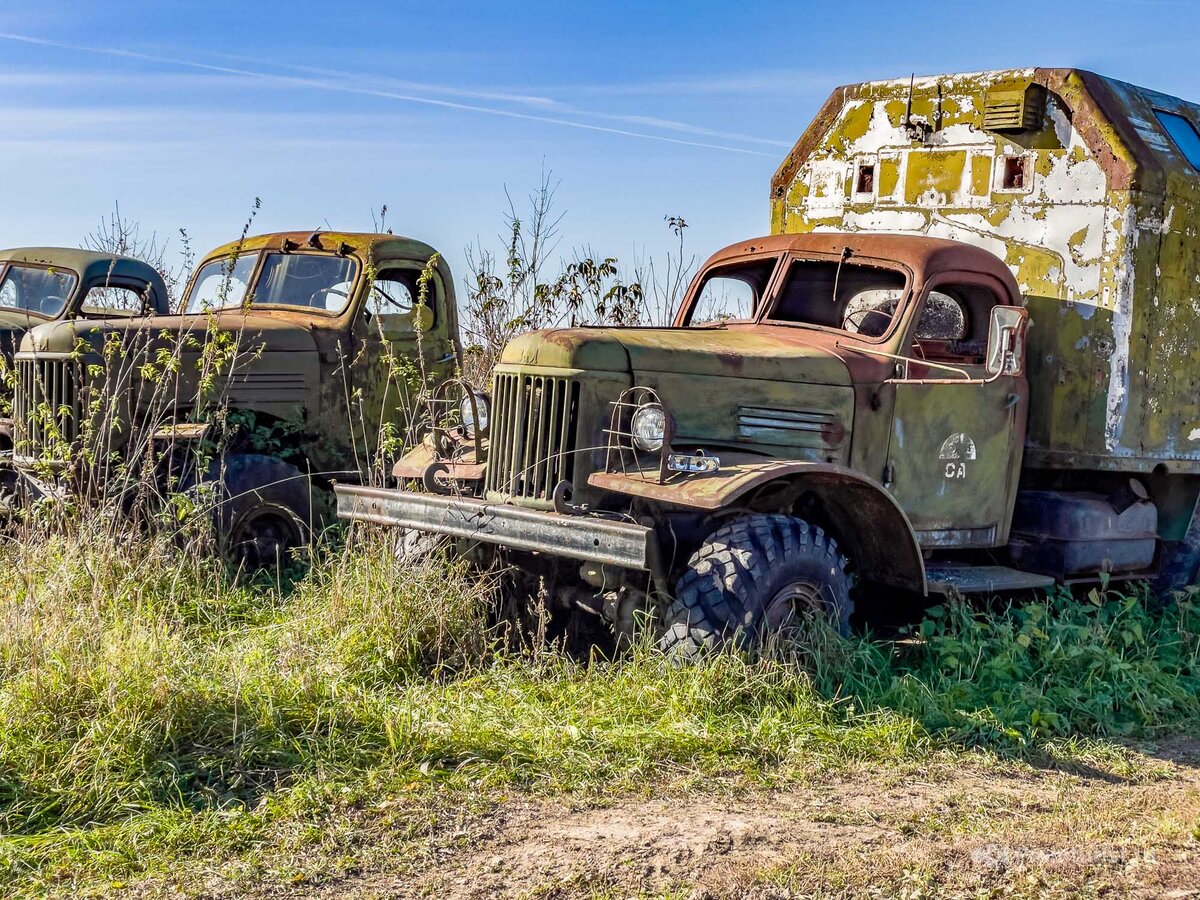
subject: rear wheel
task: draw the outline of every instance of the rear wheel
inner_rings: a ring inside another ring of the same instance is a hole
[[[658,644],[663,651],[680,660],[691,660],[734,640],[745,649],[757,649],[770,636],[777,635],[786,640],[810,614],[824,617],[840,634],[848,634],[853,605],[846,560],[831,537],[804,520],[781,515],[753,515],[738,519],[714,532],[696,552],[676,587],[675,597],[664,614],[664,628]]]

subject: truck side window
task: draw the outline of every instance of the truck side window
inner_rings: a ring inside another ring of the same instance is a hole
[[[753,319],[766,286],[775,267],[776,259],[772,257],[718,268],[707,274],[696,296],[688,324],[695,326],[728,321],[745,321]]]
[[[965,364],[982,364],[986,353],[988,324],[991,309],[999,303],[997,295],[988,287],[972,284],[941,284],[927,293],[914,331],[914,342],[919,355],[938,361]]]
[[[148,299],[145,293],[127,287],[97,286],[89,290],[82,303],[81,312],[86,315],[108,317],[132,317],[146,314],[149,308]]]
[[[967,318],[965,310],[958,300],[946,293],[934,290],[927,295],[916,329],[916,340],[960,341],[967,337]]]
[[[367,308],[379,327],[386,331],[414,331],[413,311],[419,299],[418,271],[414,269],[391,269],[379,272],[373,281],[367,301]],[[429,327],[436,323],[437,313],[434,290],[431,285],[426,302],[430,311]]]

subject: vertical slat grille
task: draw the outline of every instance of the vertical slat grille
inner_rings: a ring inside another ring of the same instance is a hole
[[[73,361],[68,359],[18,359],[13,408],[16,456],[29,458],[62,458],[78,435],[78,394]]]
[[[507,497],[546,501],[552,498],[555,487],[563,480],[572,481],[574,474],[577,412],[579,392],[578,383],[566,378],[503,373],[495,375],[493,390],[493,421],[486,486],[487,492]]]

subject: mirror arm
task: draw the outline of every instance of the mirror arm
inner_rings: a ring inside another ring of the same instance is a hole
[[[979,381],[963,369],[954,366],[902,356],[868,348],[849,346],[838,341],[834,344],[838,349],[847,350],[880,357],[907,363],[913,363],[931,368],[947,371],[960,375],[962,379],[940,379],[943,381],[956,383],[960,381]],[[922,381],[922,379],[901,379],[907,381]]]

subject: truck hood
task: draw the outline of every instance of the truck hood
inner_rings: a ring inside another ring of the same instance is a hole
[[[274,317],[239,314],[235,316],[224,315],[214,319],[204,316],[160,316],[128,319],[68,320],[44,323],[29,330],[20,343],[21,352],[67,353],[76,349],[80,340],[98,350],[109,335],[131,338],[153,349],[175,347],[178,343],[177,335],[184,332],[203,344],[206,333],[235,333],[244,352],[314,352],[316,347],[314,339],[306,327]]]
[[[630,373],[636,379],[661,373],[699,375],[832,385],[852,385],[850,371],[839,354],[812,339],[812,332],[792,328],[747,325],[718,328],[583,328],[535,331],[512,340],[505,348],[501,361],[506,364],[540,366],[580,370]]]

